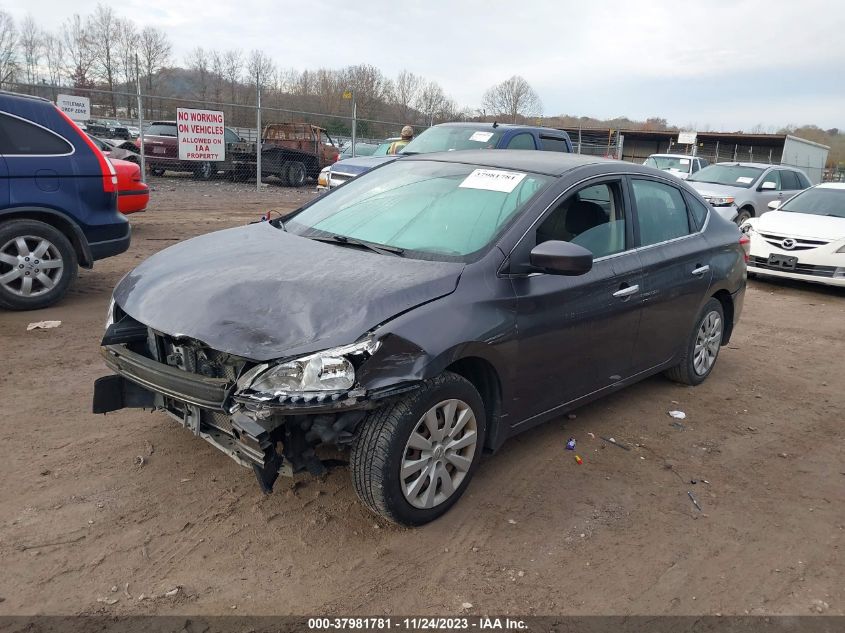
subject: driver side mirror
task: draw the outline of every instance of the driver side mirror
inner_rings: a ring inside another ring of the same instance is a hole
[[[763,190],[775,190],[777,187],[776,183],[771,181],[766,181],[761,184],[760,188],[761,192]]]
[[[530,252],[529,261],[534,268],[546,273],[573,276],[581,275],[590,271],[593,263],[593,253],[582,246],[564,241],[549,240],[536,245]]]

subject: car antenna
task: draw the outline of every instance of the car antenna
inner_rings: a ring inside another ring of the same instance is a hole
[[[494,129],[498,127],[498,122],[494,121],[492,125],[492,126]]]

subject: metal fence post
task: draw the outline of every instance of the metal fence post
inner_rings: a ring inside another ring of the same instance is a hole
[[[581,126],[579,123],[578,134],[578,148],[577,153],[581,155],[582,145],[582,131]]]
[[[352,90],[352,120],[351,131],[352,141],[351,139],[352,147],[352,157],[354,158],[356,155],[355,147],[356,149],[357,127],[357,104],[354,90]]]
[[[143,121],[142,99],[138,55],[135,55],[136,77],[137,112],[139,129],[140,159],[141,178],[144,183],[146,181],[145,160],[145,147]]]
[[[261,88],[258,83],[256,87],[257,93],[256,124],[257,128],[256,153],[256,189],[259,193],[261,190],[262,178],[262,164],[261,166],[262,150],[261,111]]]
[[[717,163],[719,162],[719,142],[717,139],[716,143],[715,152],[715,158],[714,162]]]

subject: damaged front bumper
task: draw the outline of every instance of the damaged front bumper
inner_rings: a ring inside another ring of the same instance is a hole
[[[304,469],[317,476],[325,473],[325,466],[313,450],[320,445],[348,445],[367,411],[382,405],[385,400],[416,388],[417,384],[407,383],[377,390],[354,389],[344,393],[291,395],[272,399],[238,390],[236,371],[227,376],[207,376],[159,361],[131,349],[125,344],[110,344],[101,347],[105,363],[115,374],[95,380],[93,413],[106,413],[125,408],[147,408],[164,410],[195,435],[207,441],[243,466],[253,469],[263,490],[269,493],[278,474],[289,475]],[[180,348],[180,361],[192,353],[188,347]],[[198,363],[192,362],[187,366],[196,367]]]

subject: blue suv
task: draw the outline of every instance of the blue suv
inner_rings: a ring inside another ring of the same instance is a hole
[[[80,267],[91,268],[94,261],[124,252],[130,244],[130,225],[117,209],[117,177],[113,166],[80,128],[53,104],[45,99],[0,91],[0,308],[23,310],[43,308],[54,303],[63,296]]]

